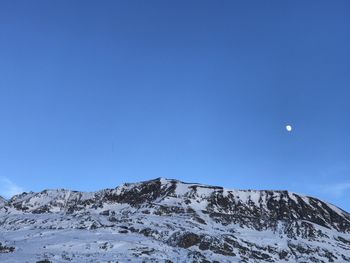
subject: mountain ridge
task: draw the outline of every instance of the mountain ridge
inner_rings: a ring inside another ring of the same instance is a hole
[[[173,182],[180,183],[186,185],[196,185],[202,187],[207,187],[211,188],[224,189],[229,191],[242,192],[267,192],[284,193],[288,193],[288,194],[306,198],[312,198],[327,204],[328,205],[340,210],[346,214],[350,214],[349,212],[336,205],[325,200],[320,199],[316,197],[309,195],[295,192],[284,189],[244,189],[226,188],[222,186],[214,185],[200,184],[202,183],[185,182],[177,179],[161,177],[156,177],[158,178],[143,181],[136,183],[123,183],[115,188],[106,188],[94,191],[82,191],[65,188],[52,188],[41,190],[43,191],[35,192],[33,191],[20,193],[15,195],[8,199],[3,198],[5,197],[0,196],[0,201],[10,202],[17,198],[22,196],[26,196],[32,194],[38,194],[46,192],[52,192],[59,191],[77,193],[88,194],[92,194],[107,190],[111,190],[116,189],[125,185],[133,185],[143,183],[148,183],[160,181],[167,182]]]

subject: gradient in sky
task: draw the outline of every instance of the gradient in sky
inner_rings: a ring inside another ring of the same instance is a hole
[[[152,178],[163,177],[223,186],[229,188],[284,189],[319,197],[350,211],[350,2],[346,1],[53,1],[21,1],[5,0],[0,2],[0,194],[8,197],[22,190],[38,191],[48,188],[66,188],[89,191]],[[293,126],[292,132],[286,132],[287,123]]]

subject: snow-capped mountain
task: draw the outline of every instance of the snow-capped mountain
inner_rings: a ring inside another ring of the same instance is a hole
[[[30,192],[17,195],[9,200],[0,199],[0,262],[82,262],[350,262],[350,214],[330,204],[314,198],[283,191],[229,190],[221,187],[183,182],[161,178],[138,183],[125,184],[113,189],[107,189],[95,192],[82,192],[66,190],[47,190],[37,193]]]

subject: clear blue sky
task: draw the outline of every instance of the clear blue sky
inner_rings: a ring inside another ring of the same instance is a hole
[[[230,188],[282,189],[317,196],[350,211],[350,1],[21,1],[5,0],[0,2],[0,193],[7,196],[22,189],[37,191],[47,188],[68,188],[89,191],[162,176],[186,181],[220,185]],[[289,123],[293,125],[293,131],[289,134],[284,127]]]

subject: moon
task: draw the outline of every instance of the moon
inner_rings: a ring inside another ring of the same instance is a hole
[[[285,127],[288,132],[291,132],[292,130],[292,126],[290,125],[286,125],[286,127]]]

